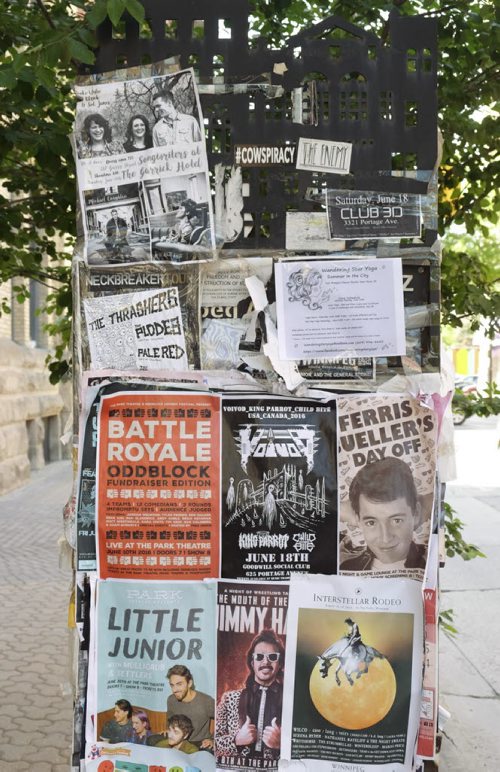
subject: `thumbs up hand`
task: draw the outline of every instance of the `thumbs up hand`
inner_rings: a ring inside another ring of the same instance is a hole
[[[277,722],[276,716],[272,718],[271,725],[264,728],[262,736],[263,742],[270,748],[279,750],[281,741],[281,729]]]
[[[235,737],[235,743],[237,746],[242,745],[247,745],[251,744],[255,742],[257,737],[257,730],[255,725],[251,723],[250,717],[247,715],[244,723],[237,733]]]

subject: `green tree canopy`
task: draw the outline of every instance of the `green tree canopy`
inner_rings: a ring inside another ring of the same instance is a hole
[[[49,298],[52,308],[60,313],[63,342],[68,339],[71,302],[67,253],[57,247],[54,236],[61,233],[69,250],[75,230],[76,191],[74,161],[68,136],[73,122],[74,101],[71,86],[79,65],[94,62],[95,28],[108,16],[116,27],[127,12],[142,23],[145,11],[139,0],[35,0],[27,4],[16,0],[2,0],[0,8],[0,181],[0,281],[18,277],[57,281],[58,288]],[[447,320],[458,325],[465,318],[482,316],[493,320],[498,314],[498,294],[486,252],[481,249],[483,270],[476,270],[478,245],[491,244],[490,226],[498,221],[499,159],[495,144],[498,109],[497,97],[498,63],[495,59],[499,31],[494,0],[400,0],[376,2],[341,0],[253,0],[255,30],[269,37],[276,46],[299,29],[333,13],[386,36],[388,14],[394,6],[404,15],[424,14],[438,18],[441,50],[440,72],[440,122],[444,137],[439,209],[441,233],[445,233],[452,224],[462,225],[473,238],[462,251],[454,242],[445,254],[443,291]],[[52,364],[55,377],[65,368]],[[20,300],[27,292],[19,285]],[[43,263],[44,254],[49,258],[48,265]]]

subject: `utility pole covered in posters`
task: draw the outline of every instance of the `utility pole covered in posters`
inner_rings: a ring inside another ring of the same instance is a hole
[[[204,772],[215,769],[420,770],[434,758],[437,719],[435,598],[440,534],[439,437],[448,430],[447,395],[440,376],[439,243],[437,232],[437,167],[436,26],[433,20],[390,13],[384,37],[332,15],[282,41],[279,50],[253,33],[249,0],[171,0],[164,4],[143,0],[150,37],[141,37],[138,23],[125,12],[123,39],[114,38],[109,20],[99,26],[96,66],[79,77],[73,141],[77,166],[80,232],[73,262],[75,297],[75,403],[80,412],[78,489],[76,518],[79,672],[75,711],[73,770],[170,769]]]

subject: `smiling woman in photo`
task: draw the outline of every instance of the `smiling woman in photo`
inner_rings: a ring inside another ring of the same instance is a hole
[[[125,152],[130,153],[150,148],[153,146],[151,133],[147,119],[141,114],[136,114],[131,117],[126,130],[126,138],[123,145]]]
[[[123,151],[119,144],[112,141],[112,131],[109,122],[103,116],[98,113],[93,113],[86,116],[83,123],[81,140],[78,150],[78,154],[80,158],[86,158],[111,155],[117,154]]]

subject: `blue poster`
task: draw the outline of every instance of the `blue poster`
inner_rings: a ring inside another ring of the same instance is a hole
[[[97,583],[96,602],[96,647],[97,655],[95,736],[87,740],[116,744],[129,743],[175,749],[188,754],[203,750],[211,752],[213,748],[215,677],[215,638],[216,600],[215,583],[210,581],[144,581],[104,580]]]

